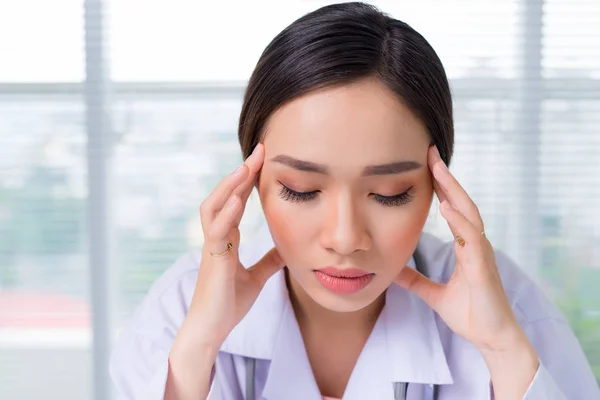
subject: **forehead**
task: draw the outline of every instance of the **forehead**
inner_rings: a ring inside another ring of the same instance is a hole
[[[322,89],[294,99],[276,111],[270,118],[265,131],[265,144],[269,153],[282,153],[322,161],[337,157],[354,157],[365,162],[395,160],[420,153],[429,146],[429,139],[425,127],[412,111],[402,103],[394,93],[378,80],[368,79],[350,85]]]

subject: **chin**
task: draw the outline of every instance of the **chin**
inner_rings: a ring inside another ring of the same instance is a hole
[[[333,296],[321,296],[319,297],[313,298],[318,304],[327,309],[331,311],[343,313],[349,313],[358,311],[368,306],[373,301],[358,300],[354,300],[335,298],[330,298]]]

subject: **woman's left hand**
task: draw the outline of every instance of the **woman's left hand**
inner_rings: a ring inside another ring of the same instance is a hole
[[[443,284],[432,281],[415,270],[408,267],[402,270],[396,281],[400,286],[412,292],[426,302],[445,322],[453,331],[473,344],[483,355],[492,373],[495,360],[503,360],[505,366],[513,366],[505,362],[508,357],[525,352],[532,367],[537,371],[537,357],[526,336],[517,321],[503,287],[501,279],[496,265],[493,247],[484,234],[484,225],[477,206],[447,168],[435,146],[431,146],[428,155],[428,163],[433,175],[435,191],[441,203],[441,213],[448,223],[455,238],[454,245],[456,264],[450,280]],[[519,361],[523,361],[523,357],[518,357]]]

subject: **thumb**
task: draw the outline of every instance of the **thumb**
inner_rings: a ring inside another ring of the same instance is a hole
[[[443,285],[429,279],[414,269],[406,265],[401,271],[395,280],[395,283],[414,294],[421,299],[433,309],[435,310],[443,289]]]
[[[279,253],[275,247],[274,247],[266,253],[257,263],[248,269],[251,278],[263,286],[270,277],[284,266],[284,263]]]

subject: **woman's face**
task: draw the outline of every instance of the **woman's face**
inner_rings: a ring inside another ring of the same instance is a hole
[[[430,142],[425,128],[412,112],[399,101],[393,93],[377,80],[369,79],[348,86],[324,89],[293,100],[274,113],[269,120],[264,139],[266,153],[258,187],[261,203],[274,241],[290,272],[290,278],[316,302],[327,309],[344,312],[357,311],[372,303],[384,292],[412,256],[429,211],[433,194],[432,180],[427,164],[427,154]],[[349,268],[358,269],[354,274],[362,277],[347,278]]]

